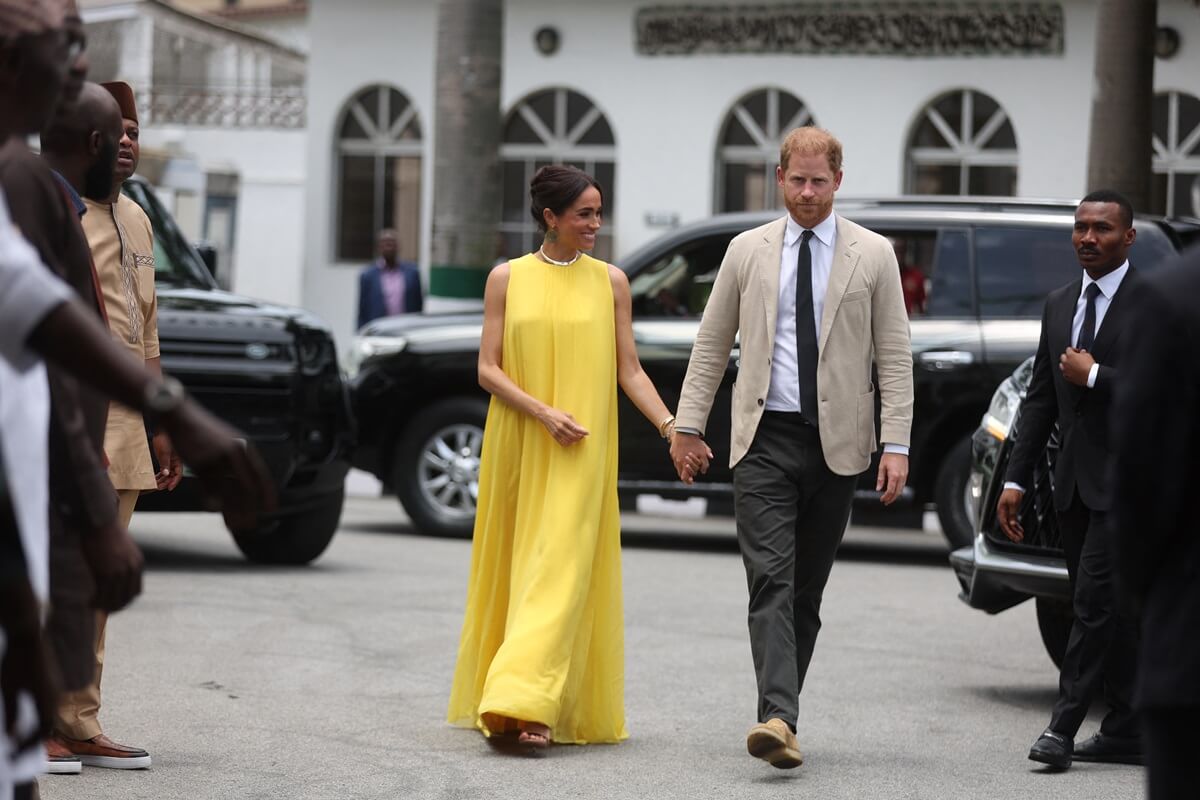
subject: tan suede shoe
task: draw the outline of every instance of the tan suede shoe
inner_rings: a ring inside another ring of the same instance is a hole
[[[752,727],[747,736],[747,749],[750,755],[768,762],[774,767],[781,769],[791,769],[799,767],[804,761],[795,735],[784,721],[778,718],[773,718],[764,723],[760,723]]]

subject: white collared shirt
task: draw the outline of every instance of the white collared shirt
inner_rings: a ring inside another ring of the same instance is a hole
[[[796,282],[800,245],[804,229],[788,214],[781,256],[778,304],[770,383],[765,405],[766,410],[796,412],[801,411],[800,404],[796,331]],[[813,235],[809,242],[812,258],[812,271],[813,323],[819,337],[827,287],[831,271],[837,232],[835,215],[831,212],[825,219],[812,228]]]
[[[1112,301],[1129,269],[1129,263],[1127,259],[1121,266],[1098,280],[1093,280],[1085,271],[1072,323],[1071,342],[1077,347],[1086,312],[1087,298],[1087,288],[1094,283],[1099,286],[1100,292],[1095,299],[1095,326],[1093,340],[1098,337],[1102,322]],[[1099,364],[1094,364],[1089,373],[1087,384],[1088,388],[1094,388],[1099,368]]]

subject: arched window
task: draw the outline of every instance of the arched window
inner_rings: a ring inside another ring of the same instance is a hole
[[[1015,131],[1005,112],[993,98],[974,90],[955,90],[939,96],[922,111],[915,124],[909,140],[906,175],[906,191],[913,194],[1011,196],[1016,194],[1018,155]]]
[[[745,211],[779,207],[783,205],[777,184],[776,174],[782,137],[796,127],[816,124],[813,116],[800,99],[784,90],[769,88],[750,93],[736,102],[726,117],[721,130],[718,147],[717,181],[715,206],[719,212]]]
[[[1152,198],[1155,212],[1171,215],[1200,216],[1200,98],[1180,92],[1172,91],[1156,94],[1153,103],[1153,155],[1154,187]]]
[[[501,229],[504,237],[504,256],[512,257],[531,252],[541,244],[541,234],[529,211],[529,184],[535,172],[544,165],[558,163],[576,166],[594,176],[604,189],[604,224],[599,233],[593,255],[599,259],[612,260],[614,232],[612,225],[615,195],[615,144],[612,129],[603,113],[590,99],[579,93],[565,88],[541,90],[518,102],[506,118],[500,152],[503,170],[503,208]]]
[[[400,258],[415,260],[419,253],[422,138],[420,123],[415,108],[404,94],[392,87],[376,85],[361,90],[347,103],[338,119],[335,180],[337,202],[336,259],[346,261],[368,261],[374,257],[377,233],[384,228],[394,228],[399,233]]]

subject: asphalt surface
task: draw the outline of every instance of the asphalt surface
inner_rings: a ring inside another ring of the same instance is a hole
[[[961,605],[942,542],[933,534],[853,528],[831,578],[824,604],[824,626],[801,703],[800,743],[807,762],[798,771],[777,771],[745,754],[744,733],[754,720],[755,692],[745,624],[745,583],[729,520],[667,521],[636,515],[625,520],[625,562],[628,742],[615,746],[561,747],[538,759],[490,748],[477,733],[447,726],[443,720],[465,593],[470,543],[413,534],[392,499],[350,499],[341,530],[324,556],[309,568],[269,569],[245,563],[213,514],[139,514],[132,525],[149,563],[144,597],[110,621],[102,719],[110,736],[151,750],[154,768],[139,773],[87,768],[81,776],[45,776],[41,794],[50,800],[74,798],[590,798],[1134,798],[1143,796],[1143,771],[1138,767],[1080,764],[1065,774],[1048,774],[1025,758],[1029,746],[1047,722],[1057,675],[1042,648],[1030,603],[991,618]],[[1080,734],[1089,736],[1099,722],[1094,714]]]

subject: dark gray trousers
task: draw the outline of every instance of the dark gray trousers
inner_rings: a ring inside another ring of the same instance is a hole
[[[1101,724],[1101,732],[1116,737],[1138,737],[1140,728],[1132,703],[1138,644],[1137,623],[1126,616],[1118,605],[1114,573],[1115,547],[1107,513],[1089,509],[1076,491],[1070,506],[1057,514],[1073,596],[1074,619],[1060,673],[1059,696],[1052,713],[1050,729],[1074,738],[1085,718],[1092,700],[1102,691],[1110,709]]]
[[[759,693],[758,720],[780,718],[795,729],[798,715],[798,701],[820,626],[819,610],[824,589],[848,520],[857,477],[835,475],[826,465],[817,430],[803,421],[798,413],[766,411],[748,453],[734,468],[734,500],[739,544],[746,570],[749,593],[749,631]]]

